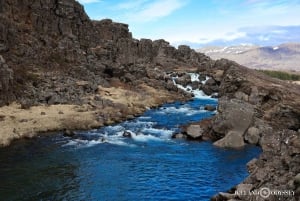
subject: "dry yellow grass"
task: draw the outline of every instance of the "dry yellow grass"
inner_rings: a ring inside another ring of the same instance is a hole
[[[168,100],[168,98],[172,99],[172,96],[167,92],[163,90],[158,90],[148,86],[144,85],[140,85],[138,91],[134,91],[126,89],[119,87],[114,87],[106,88],[99,86],[98,90],[101,97],[110,100],[115,103],[123,104],[129,107],[135,107],[135,106],[139,108],[145,109],[149,107],[155,106],[162,103],[162,101],[164,101]]]
[[[99,125],[99,123],[95,120],[95,116],[92,111],[89,110],[89,106],[85,105],[84,106],[66,105],[37,106],[32,107],[29,109],[21,109],[21,106],[17,104],[11,104],[10,106],[0,107],[0,113],[2,117],[0,121],[0,145],[7,145],[14,139],[25,137],[31,137],[40,132],[52,131],[57,130],[61,130],[65,128],[69,128],[76,125],[75,129],[82,129]]]
[[[8,106],[0,107],[0,146],[7,146],[14,139],[25,137],[30,137],[34,136],[38,133],[50,131],[56,131],[66,129],[88,129],[101,126],[104,124],[110,124],[124,119],[130,115],[140,114],[150,107],[156,106],[165,102],[176,99],[176,96],[171,94],[167,91],[155,89],[145,85],[140,85],[138,91],[133,91],[121,86],[117,87],[104,88],[99,86],[99,93],[85,98],[89,101],[89,104],[78,106],[80,105],[57,105],[45,106],[47,105],[34,106],[28,109],[21,109],[20,105],[15,103]],[[99,95],[103,99],[107,99],[113,102],[113,105],[104,107],[100,104],[94,101],[94,96]]]

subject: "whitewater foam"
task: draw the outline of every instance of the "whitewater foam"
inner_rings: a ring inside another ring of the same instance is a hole
[[[196,73],[189,73],[189,74],[191,78],[191,82],[200,82],[199,77],[200,75]]]
[[[75,146],[76,148],[80,148],[91,147],[104,142],[97,140],[87,140],[77,139],[73,139],[71,140],[62,146]]]
[[[171,137],[173,133],[173,131],[171,130],[162,129],[154,128],[145,128],[141,130],[143,131],[141,132],[156,136],[162,138],[166,139]]]
[[[140,142],[155,141],[161,141],[164,140],[160,138],[155,136],[141,133],[135,134],[137,133],[132,133],[131,138],[136,141]]]
[[[211,96],[206,95],[202,90],[197,89],[193,89],[192,86],[188,85],[186,87],[180,84],[177,84],[176,82],[176,78],[177,80],[178,76],[174,77],[172,77],[173,84],[178,88],[183,90],[194,95],[195,98],[200,99],[212,99]],[[189,73],[189,74],[191,78],[191,82],[200,82],[199,77],[200,75],[196,73]],[[204,84],[211,78],[207,76],[206,76],[205,80],[201,81],[202,84]]]
[[[150,142],[148,144],[153,141],[170,141],[172,134],[177,131],[178,117],[191,116],[208,112],[203,107],[191,105],[188,103],[185,104],[168,106],[155,110],[149,112],[151,113],[139,117],[132,120],[126,121],[120,124],[116,125],[107,126],[99,129],[95,129],[88,132],[80,132],[76,134],[77,139],[67,138],[66,143],[62,146],[89,147],[105,143],[121,146],[127,146],[132,147],[139,146],[139,142]],[[194,95],[194,99],[215,99],[206,95],[202,90],[194,89],[189,85],[185,87],[176,83],[176,77],[171,78],[175,86],[185,91]],[[199,81],[199,74],[195,73],[189,73],[192,82],[199,82],[204,83],[209,79],[208,75],[204,81]],[[174,128],[168,127],[169,121],[165,122],[165,120],[170,118],[171,123],[175,122]],[[130,136],[124,136],[125,132],[130,134]]]

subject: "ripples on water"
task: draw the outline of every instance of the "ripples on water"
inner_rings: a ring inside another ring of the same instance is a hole
[[[31,140],[20,140],[9,147],[0,149],[0,200],[111,200],[208,200],[213,195],[220,191],[224,191],[243,180],[247,175],[245,164],[254,157],[258,155],[260,151],[257,147],[247,147],[241,150],[229,150],[216,148],[209,142],[192,142],[181,140],[172,140],[170,136],[179,130],[178,126],[212,116],[214,114],[201,109],[207,104],[217,105],[216,99],[196,99],[185,104],[177,103],[165,105],[158,109],[147,111],[142,117],[116,125],[90,131],[77,132],[75,139],[64,137],[59,133],[41,137]],[[131,132],[133,138],[125,138],[121,135],[126,131]]]

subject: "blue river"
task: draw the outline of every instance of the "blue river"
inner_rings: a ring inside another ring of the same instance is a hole
[[[209,98],[195,99],[185,103],[166,104],[156,109],[149,110],[135,119],[118,124],[88,131],[77,131],[74,138],[64,137],[62,133],[54,133],[47,135],[43,135],[33,139],[18,140],[8,147],[0,148],[0,199],[9,201],[26,200],[30,201],[37,200],[48,201],[52,200],[117,201],[146,200],[191,200],[204,201],[220,191],[225,191],[242,181],[247,177],[246,163],[253,158],[258,156],[261,151],[258,147],[248,146],[241,150],[221,149],[213,146],[211,142],[200,142],[172,139],[171,134],[180,131],[180,126],[213,116],[214,112],[203,111],[205,104],[217,105],[217,100]],[[132,137],[123,137],[124,132],[130,133]]]

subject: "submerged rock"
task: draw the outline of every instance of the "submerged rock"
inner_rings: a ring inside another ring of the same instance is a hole
[[[216,107],[212,105],[205,105],[204,109],[210,111],[215,111],[216,109]]]
[[[184,134],[180,133],[175,133],[177,134],[173,134],[171,138],[176,139],[185,139],[188,137]]]
[[[131,132],[127,131],[124,131],[122,135],[124,137],[131,138],[132,136]]]
[[[75,132],[71,130],[67,129],[65,129],[63,133],[64,136],[70,137],[74,137],[75,136]]]

